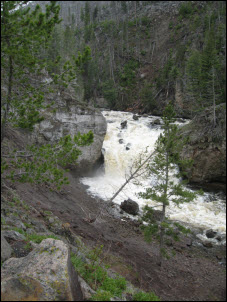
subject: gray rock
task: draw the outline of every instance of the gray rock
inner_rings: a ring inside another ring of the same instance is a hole
[[[181,118],[177,118],[176,121],[181,123],[185,123],[186,121],[185,120]]]
[[[215,239],[219,241],[223,241],[226,240],[226,235],[224,234],[217,233],[215,237]]]
[[[119,139],[119,144],[123,144],[124,140],[123,142],[123,139]]]
[[[206,240],[202,242],[203,246],[208,248],[212,248],[213,247],[213,243],[210,241]]]
[[[206,234],[207,238],[214,238],[217,233],[218,232],[211,230],[213,229],[210,229],[206,231]]]
[[[34,229],[30,228],[29,227],[26,231],[27,234],[30,235],[36,233]]]
[[[212,107],[199,114],[188,124],[181,127],[180,132],[183,138],[187,137],[189,138],[188,142],[184,146],[180,154],[182,159],[192,159],[193,163],[192,167],[186,169],[185,171],[190,182],[194,184],[205,185],[209,183],[209,188],[214,183],[213,187],[215,188],[214,185],[223,184],[223,189],[226,182],[226,115],[225,104],[216,105],[216,126],[212,127],[213,121],[213,111]]]
[[[133,116],[133,120],[138,120],[139,118],[139,116],[134,114]]]
[[[139,211],[139,208],[138,203],[130,199],[128,199],[121,203],[120,208],[124,211],[132,215],[137,215]]]
[[[35,220],[31,222],[33,226],[34,225],[35,226],[35,230],[38,232],[46,232],[47,230],[46,226],[40,221],[37,221]]]
[[[26,257],[20,258],[11,258],[5,262],[5,264],[2,268],[1,277],[2,301],[25,301],[29,296],[29,301],[82,301],[82,294],[78,280],[78,277],[71,263],[69,249],[61,240],[47,239],[42,241],[40,245],[31,252]]]
[[[131,144],[129,142],[126,146],[126,150],[130,150]]]
[[[121,123],[121,129],[123,129],[127,128],[127,120],[122,122]]]
[[[19,232],[11,230],[6,230],[8,231],[2,231],[1,233],[1,237],[3,237],[4,235],[4,237],[15,241],[19,241],[26,240],[26,237],[22,234],[19,233]]]
[[[14,216],[10,216],[12,217],[6,217],[5,222],[7,224],[18,228],[24,230],[26,230],[26,227],[21,220]]]
[[[1,261],[4,261],[10,258],[12,253],[12,249],[11,247],[6,240],[2,234],[1,235]]]
[[[96,293],[80,276],[78,276],[78,280],[80,285],[83,297],[83,300],[86,301],[91,301],[92,296]]]
[[[73,136],[79,132],[82,134],[86,133],[91,130],[95,136],[93,142],[90,146],[78,147],[83,151],[77,161],[77,165],[70,165],[69,168],[77,175],[84,175],[92,170],[94,166],[100,158],[102,146],[107,127],[107,124],[106,120],[99,110],[89,107],[79,105],[75,100],[71,100],[64,95],[62,95],[56,99],[56,115],[47,110],[43,113],[45,120],[38,124],[31,135],[31,141],[35,143],[43,143],[47,141],[50,143],[55,143],[63,136],[69,134]]]

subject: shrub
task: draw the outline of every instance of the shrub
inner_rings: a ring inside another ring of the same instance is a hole
[[[160,301],[160,300],[153,292],[147,293],[141,291],[141,292],[136,293],[133,297],[133,301]]]
[[[187,3],[183,3],[180,8],[179,11],[180,16],[187,18],[192,14],[194,10],[192,6],[192,3],[190,2],[185,2]]]
[[[110,292],[106,291],[99,290],[92,298],[92,301],[112,301],[110,300],[112,296]]]

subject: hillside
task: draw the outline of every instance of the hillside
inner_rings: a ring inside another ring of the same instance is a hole
[[[98,3],[91,1],[84,3],[78,1],[74,5],[71,1],[62,3],[61,14],[63,18],[63,24],[59,25],[53,35],[50,51],[54,59],[59,55],[69,58],[78,51],[82,51],[85,45],[89,45],[92,53],[92,59],[87,65],[82,78],[82,86],[85,92],[84,100],[98,106],[103,97],[107,102],[106,107],[124,110],[136,110],[143,113],[148,112],[155,114],[160,114],[162,109],[169,100],[174,101],[175,107],[179,115],[193,117],[199,108],[212,105],[212,92],[207,93],[207,88],[213,80],[210,74],[212,67],[211,60],[216,60],[214,79],[215,83],[216,104],[225,102],[225,56],[226,52],[225,43],[225,2],[221,1],[170,1],[108,2]],[[191,79],[200,77],[199,73],[206,73],[210,80],[201,78],[198,88]],[[192,65],[201,64],[201,70],[194,70]],[[195,62],[195,53],[197,53],[197,60],[201,60],[201,63]],[[198,89],[203,90],[199,98],[197,94]]]

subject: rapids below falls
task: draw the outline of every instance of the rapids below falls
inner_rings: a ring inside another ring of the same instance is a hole
[[[124,183],[132,165],[142,152],[147,151],[148,156],[154,150],[156,141],[162,131],[161,125],[152,125],[151,122],[158,118],[161,122],[161,117],[151,116],[145,117],[141,116],[138,120],[134,120],[132,113],[116,111],[101,111],[107,121],[107,132],[103,143],[104,167],[100,168],[93,177],[86,177],[81,179],[82,183],[88,186],[88,194],[98,197],[104,200],[109,200]],[[212,229],[225,235],[226,231],[226,205],[223,194],[217,193],[209,193],[205,192],[203,196],[200,195],[191,202],[187,203],[182,203],[178,206],[170,201],[170,205],[166,208],[166,215],[172,220],[176,220],[202,229],[204,233],[200,235],[205,238],[205,230]],[[119,204],[126,199],[130,198],[138,203],[141,211],[145,204],[156,206],[158,204],[151,200],[144,200],[137,195],[147,187],[151,186],[157,181],[156,177],[151,175],[148,179],[139,180],[142,185],[135,184],[131,180],[113,201],[114,203]],[[121,123],[127,120],[127,126],[122,130]],[[175,182],[180,180],[171,176],[170,179]],[[180,126],[186,124],[181,122],[175,122]],[[155,207],[155,209],[161,210],[161,207]],[[124,215],[129,216],[134,219],[131,215]],[[188,119],[186,123],[190,122]]]

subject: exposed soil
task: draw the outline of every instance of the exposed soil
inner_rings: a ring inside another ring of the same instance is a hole
[[[211,252],[197,248],[189,244],[185,238],[181,243],[175,244],[170,248],[175,249],[176,255],[168,260],[165,260],[161,268],[157,264],[158,248],[158,244],[154,242],[151,245],[145,242],[137,224],[131,221],[123,221],[116,217],[110,215],[111,209],[107,207],[105,202],[94,198],[88,195],[86,191],[86,187],[80,183],[78,179],[69,174],[70,184],[60,193],[50,191],[44,187],[32,186],[28,184],[20,184],[16,185],[17,192],[23,200],[31,204],[38,210],[50,210],[64,222],[69,223],[73,232],[77,235],[80,235],[85,244],[92,246],[102,243],[109,254],[107,259],[115,271],[123,275],[135,285],[145,290],[153,291],[164,301],[226,301],[226,292],[225,288],[226,280],[225,267],[220,264],[216,253]],[[95,221],[93,221],[96,216],[98,216]]]

